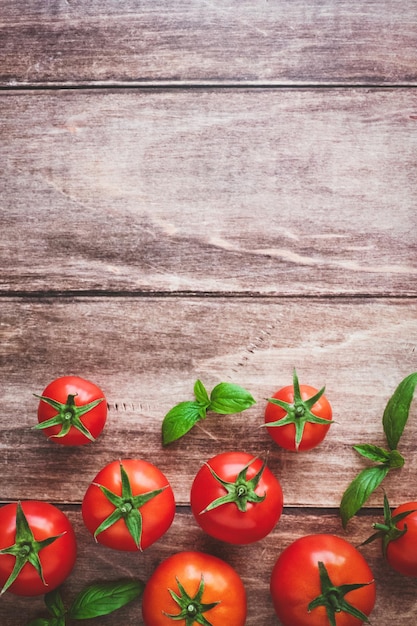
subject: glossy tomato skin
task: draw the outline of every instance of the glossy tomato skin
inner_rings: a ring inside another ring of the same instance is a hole
[[[75,534],[72,526],[66,515],[54,505],[44,502],[30,500],[21,503],[22,509],[36,541],[40,541],[64,533],[61,537],[39,551],[39,556],[46,585],[42,581],[38,573],[30,563],[26,563],[16,579],[8,589],[12,594],[24,596],[34,596],[46,594],[62,584],[70,574],[76,561],[77,547]],[[0,549],[8,548],[15,543],[17,505],[12,503],[0,507]],[[0,556],[0,589],[5,584],[11,573],[15,563],[15,556],[5,554]]]
[[[219,454],[215,456],[202,466],[195,477],[191,488],[190,497],[191,508],[196,521],[206,533],[219,540],[234,544],[247,544],[255,542],[267,536],[273,529],[279,521],[283,508],[283,494],[280,482],[266,466],[254,493],[260,496],[266,494],[266,498],[261,502],[256,503],[248,502],[246,512],[240,511],[234,502],[223,504],[209,511],[202,512],[209,504],[227,493],[226,489],[213,477],[208,466],[212,468],[219,477],[228,482],[235,482],[239,473],[250,462],[246,475],[248,480],[252,479],[261,469],[263,461],[245,452],[233,451]]]
[[[122,551],[136,551],[140,549],[144,550],[160,538],[168,529],[172,523],[175,513],[175,500],[173,491],[165,475],[155,466],[147,461],[139,459],[127,459],[119,461],[113,461],[102,469],[96,476],[85,493],[82,504],[82,516],[87,529],[93,534],[102,522],[116,509],[97,486],[102,485],[118,495],[122,493],[120,466],[122,464],[129,477],[133,495],[138,495],[165,487],[163,491],[140,508],[143,526],[140,548],[136,545],[123,519],[118,520],[115,524],[97,535],[97,541],[105,546]]]
[[[389,564],[396,571],[406,576],[417,577],[417,501],[412,501],[399,505],[392,513],[393,517],[403,512],[416,510],[409,514],[402,520],[396,523],[396,527],[402,531],[407,526],[407,532],[399,538],[389,542],[387,548],[386,557]]]
[[[83,415],[80,419],[95,440],[103,430],[107,419],[107,405],[105,397],[101,389],[93,383],[83,378],[76,376],[64,376],[54,380],[46,387],[41,395],[65,404],[69,395],[75,395],[75,406],[82,406],[101,398],[101,402]],[[61,430],[61,426],[51,426],[42,430],[46,437],[55,443],[67,446],[79,446],[91,443],[91,440],[79,430],[72,426],[67,434],[62,437],[55,437]],[[53,417],[57,414],[57,410],[42,400],[40,400],[38,408],[38,422],[41,423]]]
[[[180,612],[178,604],[173,600],[169,590],[179,593],[178,580],[190,596],[195,597],[203,576],[204,590],[201,600],[203,604],[218,603],[215,607],[204,613],[204,617],[209,621],[212,626],[244,626],[246,621],[247,607],[246,593],[242,580],[234,569],[227,563],[217,557],[205,553],[192,551],[185,551],[173,555],[162,562],[154,571],[146,585],[142,600],[142,613],[145,626],[171,626],[175,624],[185,625],[185,620],[174,621],[164,613],[176,615]]]
[[[351,544],[345,540],[334,535],[327,534],[306,535],[291,544],[281,553],[276,562],[271,575],[270,589],[276,614],[283,626],[330,626],[325,607],[320,606],[308,612],[307,608],[310,602],[321,594],[318,566],[318,562],[323,562],[334,585],[339,586],[344,584],[371,583],[345,595],[345,599],[368,616],[375,605],[375,586],[372,573],[362,554]],[[336,626],[358,626],[363,622],[344,612],[336,613]]]
[[[331,425],[311,423],[307,422],[304,428],[303,436],[298,448],[299,451],[305,451],[313,448],[323,441]],[[287,450],[296,451],[295,436],[295,428],[294,424],[288,424],[286,425],[266,428],[273,440],[281,447]],[[326,396],[322,395],[319,399],[313,406],[311,410],[314,415],[330,421],[332,420],[332,408]],[[282,419],[287,414],[283,408],[268,402],[265,412],[265,424]],[[270,396],[291,404],[294,400],[294,389],[293,385],[288,385]],[[314,396],[318,391],[316,388],[308,385],[300,385],[301,399],[306,400]]]

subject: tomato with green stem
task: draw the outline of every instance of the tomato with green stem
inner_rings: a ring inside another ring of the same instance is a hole
[[[46,387],[41,395],[33,394],[40,400],[38,408],[38,424],[33,428],[41,431],[53,442],[67,446],[80,446],[93,442],[103,430],[107,419],[107,404],[103,393],[99,387],[93,383],[78,376],[64,376],[54,380]]]
[[[332,407],[324,394],[325,386],[319,390],[308,385],[300,385],[295,369],[293,375],[293,384],[282,388],[273,395],[268,401],[265,412],[265,425],[271,437],[280,447],[292,451],[305,451],[313,448],[323,441],[330,427],[332,418]]]
[[[382,550],[384,557],[390,566],[396,571],[404,576],[417,577],[417,501],[411,501],[403,503],[395,508],[392,512],[386,494],[384,494],[384,522],[372,524],[376,532],[363,543],[363,545],[367,544],[377,539],[381,541]]]
[[[197,551],[183,551],[175,554],[162,561],[154,571],[146,584],[142,600],[142,613],[145,626],[169,626],[178,623],[187,626],[201,625],[206,626],[244,626],[246,621],[247,607],[246,592],[241,578],[232,566],[215,556]]]
[[[374,578],[371,569],[362,554],[351,544],[344,539],[330,534],[317,534],[301,537],[285,548],[276,561],[271,575],[270,590],[276,614],[283,626],[358,626],[363,623],[369,623],[368,617],[373,609],[376,597]]]
[[[190,494],[191,509],[197,522],[206,533],[222,541],[235,544],[247,544],[255,542],[267,536],[279,521],[283,507],[283,495],[281,486],[278,480],[266,465],[266,462],[245,452],[235,451],[217,454],[201,467],[194,479]]]
[[[17,595],[28,596],[43,595],[61,585],[70,574],[76,561],[77,547],[74,530],[68,518],[60,509],[49,503],[31,500],[7,504],[0,508],[0,576],[1,594],[8,591]]]
[[[171,525],[175,514],[175,502],[173,490],[164,474],[154,465],[147,461],[139,459],[126,459],[119,461],[114,461],[102,468],[88,488],[82,501],[82,517],[87,528],[93,535],[96,541],[113,549],[127,551],[144,550],[161,537]]]

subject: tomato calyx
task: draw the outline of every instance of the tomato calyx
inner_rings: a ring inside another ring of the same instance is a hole
[[[384,492],[384,523],[377,523],[373,524],[373,528],[377,531],[360,545],[365,545],[370,543],[377,539],[381,539],[384,558],[387,558],[387,549],[390,542],[398,539],[407,533],[408,529],[406,523],[402,529],[400,529],[395,525],[409,515],[417,511],[416,509],[404,511],[392,517],[392,515],[388,499]]]
[[[18,502],[16,512],[16,521],[15,544],[9,547],[0,550],[0,555],[8,554],[15,557],[15,563],[12,571],[9,577],[0,592],[0,596],[12,585],[25,565],[29,563],[35,568],[44,585],[47,585],[44,579],[42,567],[39,556],[39,552],[64,534],[64,533],[54,536],[49,537],[39,541],[35,539],[22,508],[20,502]]]
[[[97,535],[106,530],[119,520],[123,519],[129,532],[133,539],[138,549],[142,550],[141,546],[142,528],[142,515],[139,509],[146,503],[158,495],[168,487],[168,484],[161,488],[134,496],[133,494],[128,475],[122,464],[120,463],[121,480],[122,492],[121,496],[116,494],[104,486],[97,483],[92,483],[98,487],[115,508],[113,512],[98,526],[94,533],[94,537],[97,541]]]
[[[180,609],[180,614],[169,614],[164,611],[164,615],[175,621],[185,621],[185,626],[192,626],[196,623],[205,626],[212,626],[203,614],[218,605],[220,601],[209,603],[202,603],[202,598],[205,586],[203,575],[202,577],[197,592],[193,598],[187,592],[177,577],[176,580],[178,586],[179,594],[171,589],[168,589],[169,593]]]
[[[278,427],[290,424],[294,424],[295,428],[295,447],[297,451],[301,442],[306,423],[323,424],[327,425],[332,424],[330,420],[322,418],[314,414],[311,410],[315,403],[321,398],[325,390],[324,386],[315,394],[306,400],[302,399],[298,377],[295,368],[293,374],[293,385],[294,399],[292,403],[285,402],[277,398],[268,398],[267,401],[280,407],[286,411],[287,415],[280,419],[274,422],[269,422],[264,426],[271,427]]]
[[[347,593],[366,586],[374,582],[364,583],[360,583],[346,584],[338,586],[333,585],[326,568],[323,562],[318,562],[321,590],[321,594],[309,603],[308,608],[308,613],[320,606],[324,606],[329,620],[330,626],[336,626],[336,613],[345,612],[362,621],[368,624],[370,623],[368,617],[361,611],[348,602],[344,597]]]
[[[247,479],[247,471],[251,464],[258,459],[255,457],[241,469],[234,483],[223,479],[214,471],[207,462],[207,466],[215,480],[219,482],[225,489],[227,493],[213,501],[204,509],[199,513],[202,514],[228,503],[235,503],[240,512],[246,512],[248,502],[253,503],[259,503],[265,500],[267,494],[259,495],[255,492],[266,466],[266,461],[264,461],[260,469],[251,479]]]
[[[55,426],[61,426],[61,430],[56,434],[51,436],[58,438],[65,437],[73,426],[91,441],[95,441],[95,438],[82,422],[80,418],[95,407],[105,399],[100,398],[84,405],[78,407],[75,403],[75,398],[77,394],[69,394],[65,403],[62,403],[51,398],[34,394],[34,396],[57,410],[57,414],[51,418],[39,423],[34,426],[34,429],[40,430]]]

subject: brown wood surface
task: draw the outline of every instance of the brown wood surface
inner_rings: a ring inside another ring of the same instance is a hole
[[[381,516],[381,491],[371,497],[363,517],[353,520],[344,533],[337,513],[341,495],[352,477],[366,465],[350,448],[354,443],[369,442],[385,446],[381,422],[383,409],[396,384],[415,367],[416,314],[410,299],[219,298],[189,297],[55,297],[3,300],[3,372],[6,383],[2,423],[2,501],[36,496],[68,509],[78,529],[81,556],[75,573],[63,588],[68,597],[89,581],[131,575],[146,579],[159,559],[173,551],[191,546],[223,555],[238,569],[256,600],[251,599],[248,623],[276,624],[267,591],[268,578],[278,552],[293,539],[308,532],[334,532],[358,543],[358,532],[363,540]],[[238,448],[262,455],[268,453],[268,465],[281,480],[287,511],[272,535],[254,546],[227,548],[200,533],[188,509],[189,493],[193,477],[204,461],[220,451]],[[130,457],[147,458],[163,469],[174,489],[178,507],[177,519],[166,537],[144,555],[124,556],[104,548],[97,550],[80,522],[79,502],[98,470],[111,460]],[[110,410],[106,430],[94,444],[81,449],[61,448],[30,428],[36,421],[37,402],[31,392],[40,393],[49,378],[73,372],[92,378],[105,390]],[[324,384],[335,411],[335,422],[322,446],[300,455],[279,450],[261,427],[266,398],[275,390],[289,382],[293,365],[297,367],[301,378],[317,386]],[[163,450],[161,443],[161,421],[166,411],[178,401],[192,398],[192,386],[197,376],[210,388],[222,380],[238,382],[251,390],[258,403],[244,414],[222,417],[211,415],[182,440]],[[383,563],[377,548],[365,549],[378,581],[379,596],[374,619],[380,625],[396,608],[395,586],[401,587],[403,625],[412,626],[415,607],[415,581],[394,576]],[[407,464],[384,484],[394,506],[413,497],[416,462],[416,408],[414,403],[400,447]],[[36,615],[42,603],[19,599],[18,605],[25,614]],[[0,611],[7,624],[19,623],[10,614],[11,601],[6,595]],[[138,620],[138,605],[124,610],[125,624]],[[114,617],[102,622],[113,624]]]
[[[381,419],[387,400],[399,382],[415,368],[414,336],[417,330],[415,310],[407,299],[391,300],[254,299],[240,298],[89,298],[4,301],[4,373],[12,389],[4,404],[1,436],[6,463],[3,469],[2,498],[14,499],[16,470],[26,478],[19,486],[19,496],[26,499],[36,489],[49,501],[79,503],[100,466],[123,456],[144,456],[155,460],[172,482],[179,505],[188,504],[192,478],[209,455],[241,446],[258,455],[269,454],[269,463],[282,480],[287,506],[316,506],[319,492],[321,506],[338,508],[341,495],[352,477],[367,464],[350,449],[355,442],[385,445]],[[33,432],[38,402],[31,393],[41,394],[51,376],[64,375],[69,372],[95,379],[106,395],[110,407],[107,428],[95,445],[80,449],[57,449],[40,432]],[[324,385],[336,419],[329,435],[320,447],[302,456],[278,450],[262,426],[266,399],[281,387],[291,383],[294,366],[302,380],[319,388]],[[184,439],[164,449],[161,445],[161,425],[163,417],[176,402],[192,399],[195,379],[200,378],[210,391],[218,382],[235,382],[250,390],[258,404],[240,415],[209,417]],[[401,447],[408,463],[391,483],[398,484],[391,498],[398,503],[407,496],[417,462],[416,438],[417,427],[411,416]],[[65,478],[77,464],[77,480],[69,486]],[[377,507],[382,501],[379,493],[370,503]],[[186,460],[178,474],[178,460],[185,454]],[[44,461],[49,472],[36,471]],[[49,473],[60,478],[51,482]],[[20,314],[16,321],[16,304]]]
[[[5,196],[2,225],[8,245],[3,251],[3,284],[6,291],[93,290],[246,293],[286,295],[327,294],[417,295],[415,183],[417,172],[417,93],[412,89],[364,90],[203,90],[130,90],[7,92],[2,97],[4,132],[8,138],[1,181]]]
[[[111,0],[59,0],[49,3],[39,0],[24,3],[13,0],[1,0],[0,84],[8,86],[38,84],[142,83],[147,82],[222,83],[319,84],[417,84],[416,8],[414,0],[366,0],[327,0],[316,2],[301,0],[260,1],[246,0],[180,0],[174,3],[165,0],[127,1],[116,3]]]
[[[55,503],[69,515],[77,533],[79,552],[76,568],[62,588],[66,603],[87,583],[124,577],[147,579],[163,557],[190,547],[212,552],[230,562],[242,576],[249,598],[247,626],[279,626],[268,591],[270,572],[280,551],[300,535],[331,531],[358,545],[382,518],[382,492],[378,490],[344,532],[337,512],[342,493],[356,473],[368,464],[351,449],[354,443],[385,445],[381,419],[387,400],[403,377],[416,370],[417,304],[416,202],[417,106],[417,9],[414,1],[209,1],[82,2],[78,0],[16,2],[0,1],[1,344],[0,503],[34,498]],[[252,546],[229,546],[209,538],[198,528],[189,508],[190,483],[202,463],[218,452],[239,448],[268,457],[268,464],[282,483],[286,508],[274,532]],[[121,553],[96,545],[82,523],[80,504],[86,488],[101,467],[112,460],[135,456],[153,461],[168,476],[176,495],[177,513],[169,532],[141,555]],[[109,409],[107,428],[94,444],[79,449],[58,447],[35,430],[38,395],[53,378],[72,373],[91,379],[104,389]],[[305,383],[325,388],[336,418],[323,444],[308,453],[293,454],[279,449],[261,426],[267,396],[290,382],[294,366]],[[258,403],[243,414],[222,417],[212,414],[182,440],[164,449],[161,444],[161,422],[166,411],[179,401],[190,399],[197,377],[209,388],[221,381],[239,383],[251,391]],[[361,549],[371,565],[377,585],[377,602],[371,618],[373,626],[415,626],[417,619],[417,579],[400,577],[387,567],[376,544]],[[383,483],[393,506],[416,498],[417,403],[414,399],[400,448],[407,462]],[[17,598],[6,592],[0,599],[0,626],[23,626],[43,612],[43,599]],[[86,623],[142,625],[139,600],[116,614]]]

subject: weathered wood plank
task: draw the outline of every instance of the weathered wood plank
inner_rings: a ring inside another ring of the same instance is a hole
[[[415,185],[417,172],[416,95],[413,90],[234,90],[212,90],[8,92],[1,93],[4,152],[2,173],[2,228],[7,247],[2,248],[2,284],[5,291],[93,290],[252,293],[287,295],[331,294],[410,295],[417,294]]]
[[[400,381],[416,369],[417,310],[415,300],[277,299],[92,298],[28,300],[11,298],[3,301],[1,350],[2,416],[0,423],[2,474],[0,501],[34,497],[62,503],[80,503],[87,487],[102,466],[115,459],[138,456],[153,460],[171,481],[178,503],[187,504],[192,481],[201,464],[215,454],[230,449],[244,449],[260,456],[269,453],[269,465],[282,482],[286,506],[338,507],[344,489],[366,463],[350,447],[359,442],[386,446],[381,423],[384,406]],[[40,393],[53,378],[74,372],[101,385],[111,409],[105,431],[93,445],[68,450],[46,440],[43,434],[30,429],[36,422],[37,401],[31,393]],[[292,369],[296,367],[301,381],[319,388],[323,385],[334,410],[335,422],[324,442],[317,449],[298,455],[278,449],[262,426],[266,399],[281,386],[292,383]],[[250,390],[258,404],[241,414],[223,417],[211,415],[183,439],[163,449],[161,442],[161,424],[165,413],[179,401],[193,399],[193,384],[199,377],[209,390],[221,381],[234,382]],[[387,479],[386,488],[394,503],[413,497],[417,461],[416,436],[417,402],[413,402],[410,419],[400,445],[407,465]],[[382,494],[376,494],[368,504],[380,506]]]
[[[146,581],[159,562],[177,551],[195,549],[216,555],[230,563],[241,576],[248,594],[248,613],[247,626],[272,626],[280,624],[275,616],[269,592],[269,579],[275,561],[282,550],[299,536],[320,532],[334,533],[357,545],[372,533],[372,523],[381,519],[377,512],[357,518],[347,532],[341,531],[340,522],[335,514],[323,512],[316,513],[285,511],[273,532],[266,538],[255,544],[247,546],[230,546],[211,539],[198,528],[190,512],[185,509],[179,510],[170,529],[165,536],[139,556],[135,553],[120,553],[96,544],[83,526],[80,510],[73,508],[66,511],[74,525],[79,543],[78,559],[73,572],[61,589],[65,601],[68,605],[84,586],[100,580],[114,580],[130,577]],[[400,626],[415,626],[416,604],[416,580],[401,577],[388,567],[383,560],[377,544],[360,548],[374,573],[377,589],[377,602],[371,617],[373,623],[383,626],[391,626],[393,614]],[[45,615],[42,598],[33,599],[19,598],[6,593],[0,600],[0,618],[2,626],[20,626],[41,615]],[[112,626],[116,623],[130,626],[143,624],[139,600],[116,613],[99,619],[102,626]],[[97,620],[85,620],[85,626],[94,625]]]
[[[307,3],[302,0],[286,0],[278,2],[259,2],[252,0],[216,0],[208,2],[181,0],[173,5],[165,0],[149,0],[139,4],[131,0],[116,4],[110,0],[84,2],[77,0],[59,0],[50,5],[41,0],[23,1],[2,0],[0,34],[3,44],[0,51],[0,83],[9,86],[20,84],[67,84],[164,82],[200,83],[261,82],[265,84],[347,84],[416,84],[417,68],[416,8],[414,0],[404,0],[400,6],[396,0],[368,1],[328,0],[317,3]]]
[[[70,514],[79,540],[79,560],[63,594],[68,602],[86,583],[131,575],[146,580],[161,559],[180,549],[204,549],[228,560],[241,574],[250,596],[248,626],[278,626],[268,592],[270,571],[279,552],[296,537],[313,532],[335,532],[359,545],[381,518],[381,493],[377,493],[343,533],[337,509],[344,487],[366,463],[352,451],[352,443],[369,442],[385,445],[380,418],[388,398],[402,378],[416,369],[417,304],[416,227],[416,107],[417,61],[416,7],[413,0],[370,2],[284,0],[280,3],[227,0],[207,2],[193,0],[138,2],[59,0],[53,3],[0,0],[0,106],[2,213],[0,367],[2,386],[0,429],[0,503],[29,497],[55,502]],[[188,507],[190,483],[202,463],[215,453],[236,447],[268,457],[268,464],[282,483],[286,509],[274,533],[254,546],[226,546],[202,534]],[[105,463],[128,456],[146,457],[163,469],[174,489],[179,509],[169,533],[142,555],[118,553],[96,545],[82,524],[79,504],[90,481]],[[30,429],[36,420],[37,394],[54,377],[73,372],[94,380],[104,389],[110,406],[107,429],[93,446],[65,450]],[[322,446],[297,456],[278,449],[261,426],[267,396],[290,380],[295,365],[303,382],[326,387],[336,420]],[[160,433],[163,414],[179,400],[190,399],[196,377],[210,387],[224,379],[247,386],[259,403],[244,414],[225,417],[212,415],[179,442],[163,450]],[[376,576],[378,599],[371,621],[379,626],[415,626],[417,582],[389,571],[376,545],[362,548]],[[407,464],[384,483],[392,505],[415,498],[417,399],[399,447]],[[43,601],[4,595],[0,600],[0,625],[19,626],[40,614]],[[99,624],[142,624],[138,602]],[[396,87],[363,89],[367,85]]]

